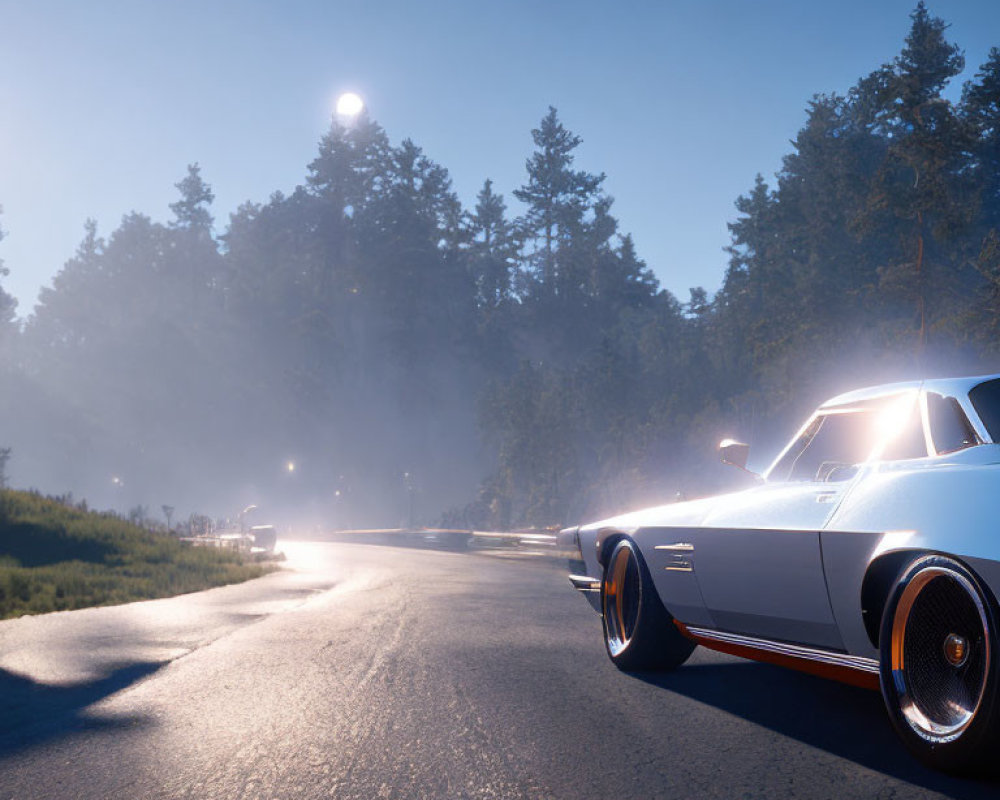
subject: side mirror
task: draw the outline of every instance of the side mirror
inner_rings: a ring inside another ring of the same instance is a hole
[[[727,438],[722,441],[719,446],[719,450],[722,462],[729,465],[736,467],[751,477],[757,483],[763,483],[764,479],[759,475],[751,471],[746,468],[749,452],[749,445],[732,439]]]
[[[719,445],[719,450],[722,462],[745,470],[748,459],[750,445],[728,438],[721,441]]]

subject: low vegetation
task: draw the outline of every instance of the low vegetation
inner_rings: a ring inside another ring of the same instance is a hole
[[[0,494],[0,618],[171,596],[258,577],[274,568],[268,565],[245,563],[236,552],[192,547],[164,533],[152,533],[109,512],[98,513],[29,492],[2,490]]]

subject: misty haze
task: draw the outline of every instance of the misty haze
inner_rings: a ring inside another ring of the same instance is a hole
[[[991,511],[1000,478],[1000,381],[967,377],[1000,372],[1000,4],[996,0],[811,3],[351,2],[0,3],[0,664],[0,797],[227,798],[995,797],[997,784],[949,775],[992,760],[1000,734],[1000,563]]]
[[[737,200],[724,278],[717,292],[695,287],[684,297],[665,289],[629,232],[629,220],[619,218],[600,165],[581,158],[586,126],[571,131],[551,107],[532,131],[520,184],[500,188],[485,176],[473,201],[461,203],[447,170],[401,131],[384,131],[356,94],[346,94],[295,188],[217,218],[211,171],[194,164],[179,170],[168,217],[157,222],[154,209],[129,212],[109,231],[87,220],[76,252],[41,290],[33,309],[2,295],[0,446],[9,449],[3,476],[9,484],[159,519],[162,504],[177,508],[177,521],[195,512],[229,518],[253,503],[267,517],[304,527],[431,525],[499,529],[552,526],[720,488],[732,477],[714,463],[713,445],[725,435],[748,440],[760,469],[817,400],[843,388],[898,378],[996,369],[999,192],[997,127],[1000,60],[995,49],[958,92],[953,79],[966,68],[962,51],[946,39],[945,24],[921,8],[902,52],[854,84],[809,100],[807,117],[774,180],[759,179]]]

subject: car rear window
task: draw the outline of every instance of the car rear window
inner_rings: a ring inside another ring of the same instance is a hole
[[[976,411],[994,442],[1000,442],[1000,377],[972,387],[969,393],[969,398],[972,402],[972,406]]]
[[[995,379],[979,384],[969,391],[969,396],[974,408],[985,426],[993,442],[1000,442],[1000,379]]]
[[[956,398],[927,392],[927,407],[931,436],[937,453],[950,453],[976,445],[979,441],[976,435]]]

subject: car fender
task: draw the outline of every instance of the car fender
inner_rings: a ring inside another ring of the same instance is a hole
[[[860,655],[877,656],[872,631],[878,631],[879,620],[865,618],[878,615],[885,597],[869,595],[863,599],[864,582],[874,565],[890,564],[901,567],[920,554],[930,552],[948,554],[963,562],[981,578],[994,597],[1000,585],[1000,543],[997,520],[987,501],[1000,493],[1000,464],[995,462],[1000,449],[997,445],[983,445],[951,456],[871,466],[859,479],[821,532],[823,560],[833,612],[848,652]],[[892,581],[879,580],[880,587],[888,589]]]

